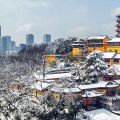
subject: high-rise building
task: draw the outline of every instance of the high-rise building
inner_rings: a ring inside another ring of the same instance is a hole
[[[16,53],[19,53],[20,51],[20,46],[16,46],[15,49]]]
[[[15,51],[16,44],[15,41],[11,41],[11,51]]]
[[[26,48],[26,44],[21,44],[19,45],[20,51],[21,51],[25,49]]]
[[[2,55],[2,42],[1,29],[1,25],[0,27],[0,55]]]
[[[27,34],[26,37],[26,44],[29,45],[33,45],[34,43],[34,35],[32,34]]]
[[[0,27],[0,38],[1,36],[1,25]]]
[[[2,37],[0,37],[0,55],[2,55]]]
[[[51,42],[51,35],[49,34],[44,34],[43,39],[43,43],[48,44]]]
[[[120,15],[117,15],[116,18],[117,18],[116,23],[117,21],[116,28],[117,28],[116,31],[117,32],[116,37],[120,37]]]
[[[2,54],[5,54],[6,52],[11,50],[11,36],[3,36],[2,39]]]

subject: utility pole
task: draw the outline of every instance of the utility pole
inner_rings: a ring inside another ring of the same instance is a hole
[[[43,60],[43,71],[42,69],[43,78],[42,78],[44,82],[45,78],[45,71],[46,64],[45,61],[46,63],[45,58],[44,54],[42,58]],[[42,87],[42,79],[41,81],[41,89]]]
[[[95,43],[94,45],[94,52],[95,50]]]
[[[45,69],[46,65],[45,67],[46,62],[45,64],[46,60],[45,62],[45,56],[43,56],[43,81],[45,78]]]

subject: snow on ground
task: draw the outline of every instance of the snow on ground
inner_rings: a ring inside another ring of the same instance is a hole
[[[95,110],[88,112],[89,116],[90,114],[91,120],[120,120],[120,116],[119,116],[108,111],[104,109],[98,109],[100,110]]]

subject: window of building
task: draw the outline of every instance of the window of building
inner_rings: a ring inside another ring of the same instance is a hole
[[[97,47],[103,47],[103,44],[98,44]]]
[[[116,63],[119,63],[119,59],[114,59],[115,64]]]
[[[113,46],[119,46],[119,43],[115,42],[117,43],[113,43]]]
[[[110,43],[111,46],[114,46],[114,43]]]
[[[120,91],[118,90],[117,89],[116,93],[119,97],[120,95]]]
[[[105,59],[105,62],[109,63],[110,61],[110,59]]]
[[[115,96],[116,91],[115,90],[115,89],[108,88],[106,92],[106,95],[109,96]]]
[[[98,39],[100,40],[96,39],[92,39],[87,41],[89,43],[103,43],[103,39]]]

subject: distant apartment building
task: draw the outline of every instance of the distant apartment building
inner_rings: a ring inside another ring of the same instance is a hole
[[[2,42],[1,29],[1,25],[0,27],[0,55],[2,55]]]
[[[5,54],[6,52],[11,50],[11,36],[3,36],[2,39],[1,43],[2,41],[2,54]]]
[[[6,51],[5,56],[16,56],[17,54],[17,52],[15,51]]]
[[[34,43],[34,35],[32,34],[27,34],[26,37],[26,45],[33,45]]]
[[[21,51],[25,49],[26,48],[26,44],[20,44],[19,47],[20,52]]]
[[[44,34],[43,37],[43,43],[48,44],[51,42],[51,35],[49,34]]]
[[[15,51],[16,44],[15,41],[11,41],[11,51]]]
[[[15,49],[16,53],[19,53],[20,51],[20,46],[16,46]]]
[[[2,37],[0,37],[0,55],[2,55]]]
[[[0,27],[0,38],[1,36],[1,25]]]

